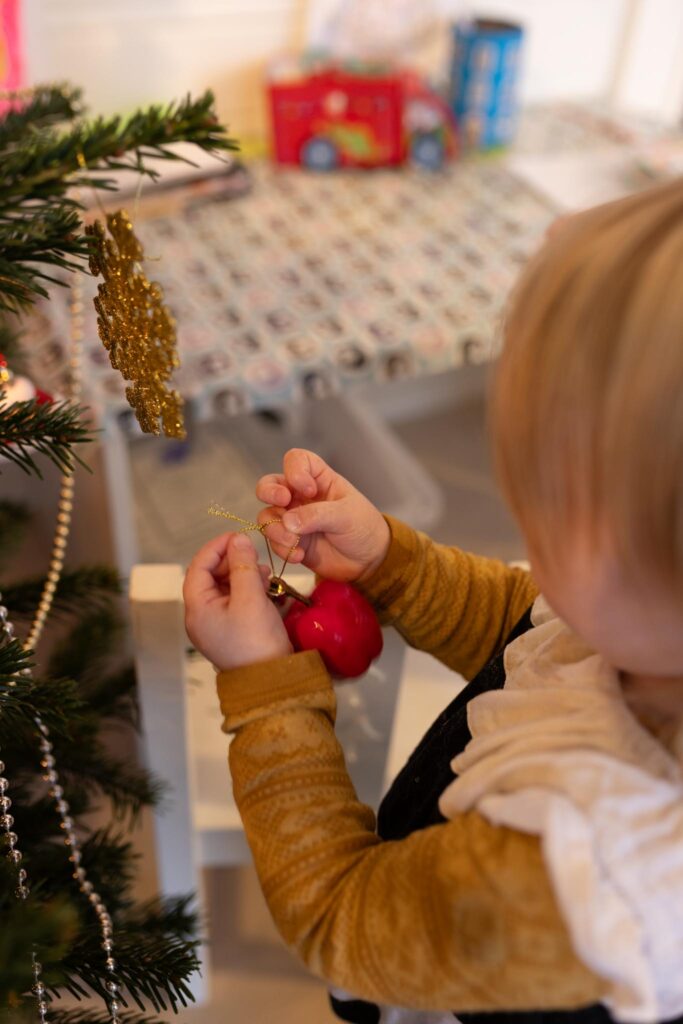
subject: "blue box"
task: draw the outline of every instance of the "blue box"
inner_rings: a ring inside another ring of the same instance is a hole
[[[451,98],[453,110],[458,122],[460,138],[464,148],[488,149],[507,145],[512,139],[516,129],[519,107],[518,90],[520,61],[524,31],[521,25],[495,20],[475,19],[457,23],[453,27],[453,53],[451,69]]]

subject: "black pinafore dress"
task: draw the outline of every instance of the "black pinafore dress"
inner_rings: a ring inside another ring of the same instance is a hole
[[[504,652],[500,651],[458,695],[433,723],[384,797],[378,812],[378,836],[387,840],[401,839],[416,831],[446,821],[438,809],[439,798],[455,777],[450,765],[453,759],[464,750],[471,738],[467,717],[467,706],[472,699],[487,691],[504,688],[505,683]],[[458,1013],[456,1008],[451,1016],[464,1024],[611,1024],[613,1019],[603,1005],[596,1005],[572,1011],[490,1011],[478,1013]],[[386,1011],[373,1003],[330,993],[330,1000],[333,1011],[341,1020],[354,1024],[383,1024]],[[512,631],[505,646],[533,627],[530,608]],[[433,1018],[446,1021],[448,1014],[435,1014]],[[682,1018],[668,1024],[683,1024]],[[420,1021],[420,1014],[416,1014],[414,1020]],[[424,1014],[425,1022],[432,1016]]]

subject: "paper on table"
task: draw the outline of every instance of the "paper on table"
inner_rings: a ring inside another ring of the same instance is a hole
[[[618,198],[641,187],[652,180],[644,173],[635,152],[626,148],[617,150],[598,150],[586,153],[568,153],[556,155],[523,155],[509,157],[508,168],[535,190],[547,198],[562,212],[582,209]]]

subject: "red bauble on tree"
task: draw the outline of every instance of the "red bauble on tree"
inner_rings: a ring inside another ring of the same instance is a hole
[[[310,605],[295,600],[284,618],[284,623],[295,651],[318,649],[331,675],[338,678],[352,678],[362,675],[383,649],[383,637],[375,612],[364,596],[348,583],[325,580],[317,585],[310,596]]]
[[[9,367],[7,360],[4,355],[0,352],[0,402],[8,404],[35,399],[40,404],[53,403],[53,396],[36,387],[27,377],[15,374]]]

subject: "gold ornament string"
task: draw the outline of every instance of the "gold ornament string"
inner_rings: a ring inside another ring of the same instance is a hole
[[[282,522],[276,518],[267,521],[261,524],[243,518],[214,503],[208,508],[208,514],[228,519],[241,525],[240,533],[259,532],[264,539],[272,573],[268,591],[269,597],[279,597],[288,595],[308,605],[311,602],[297,591],[282,578],[291,557],[299,542],[298,536],[288,551],[279,573],[276,573],[270,543],[265,531],[268,526]]]

